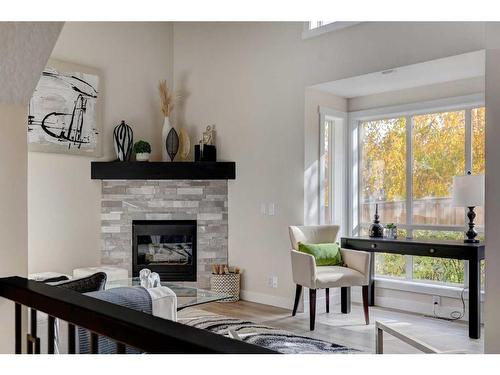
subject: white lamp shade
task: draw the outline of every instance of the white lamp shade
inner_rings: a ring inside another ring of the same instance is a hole
[[[461,207],[469,207],[484,206],[484,198],[485,182],[484,175],[465,175],[463,176],[453,176],[453,189],[452,202],[454,206]]]

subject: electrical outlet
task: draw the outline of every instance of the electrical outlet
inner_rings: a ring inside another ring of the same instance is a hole
[[[272,288],[277,288],[278,286],[278,277],[273,275],[274,276],[269,276],[267,279],[267,286],[271,287]]]
[[[278,278],[277,276],[273,276],[272,279],[272,286],[273,288],[277,288],[278,286]]]
[[[278,207],[277,203],[271,202],[269,203],[261,203],[260,206],[260,211],[261,215],[268,216],[273,216],[277,215]]]
[[[440,305],[441,303],[441,297],[439,296],[433,296],[432,299],[433,305]]]

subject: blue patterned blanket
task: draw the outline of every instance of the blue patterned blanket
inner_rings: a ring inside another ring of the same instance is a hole
[[[107,290],[86,293],[86,295],[95,298],[116,304],[136,310],[141,311],[148,314],[152,314],[152,303],[151,296],[145,288],[139,287],[121,287]],[[84,328],[78,327],[78,332],[79,354],[86,354],[90,353],[90,334],[88,330]],[[116,354],[116,342],[100,335],[98,341],[98,348],[99,354]],[[141,352],[134,348],[126,347],[126,354],[136,354]]]

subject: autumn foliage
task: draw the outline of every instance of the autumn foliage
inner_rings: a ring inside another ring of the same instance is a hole
[[[382,222],[409,223],[407,216],[407,184],[411,184],[412,192],[413,224],[452,225],[464,225],[464,209],[451,206],[452,176],[466,174],[466,116],[470,115],[472,134],[472,173],[477,174],[484,173],[485,163],[485,111],[482,107],[468,111],[464,110],[362,122],[360,128],[361,149],[360,158],[360,200],[361,222],[365,224],[371,222],[375,203],[378,203]],[[457,283],[463,283],[463,262],[433,258],[414,257],[412,278]],[[376,267],[378,273],[399,277],[405,277],[406,269],[406,260],[404,256],[381,254],[377,258]],[[463,235],[460,231],[453,232],[422,230],[413,230],[412,237],[443,239],[460,239]],[[411,181],[406,180],[409,169],[407,165],[407,152],[411,152]],[[483,223],[483,211],[478,209],[478,225]],[[410,151],[407,136],[412,136],[412,146]]]

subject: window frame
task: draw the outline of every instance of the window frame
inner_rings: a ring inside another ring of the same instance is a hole
[[[349,193],[348,200],[348,233],[352,235],[359,233],[359,229],[370,224],[360,222],[360,202],[359,185],[361,169],[359,168],[361,159],[361,143],[359,127],[362,122],[380,120],[391,118],[406,117],[406,223],[398,223],[399,228],[412,232],[416,230],[451,231],[464,231],[464,227],[459,225],[445,225],[413,224],[413,209],[413,117],[417,115],[465,110],[465,171],[472,169],[472,109],[485,106],[485,97],[484,93],[469,95],[396,106],[384,107],[361,111],[349,112],[348,117],[349,128],[348,135],[348,142],[350,146],[348,162],[348,183],[346,187]],[[411,282],[415,284],[430,285],[437,288],[459,287],[460,284],[454,284],[413,279],[413,256],[406,256],[406,278],[402,280],[382,275],[377,275],[374,280],[391,280],[394,284]],[[465,260],[464,269],[464,285],[468,285],[468,269],[467,264]],[[484,233],[484,227],[476,227],[479,233]]]
[[[340,225],[340,235],[348,235],[348,217],[347,213],[348,209],[347,201],[344,197],[344,189],[347,179],[346,156],[349,152],[349,148],[345,146],[347,141],[347,133],[346,129],[348,122],[348,114],[338,110],[323,106],[318,106],[319,127],[318,184],[318,224],[324,224],[322,217],[323,212],[322,200],[324,195],[323,184],[323,167],[321,157],[324,151],[325,121],[331,121],[331,126],[329,128],[329,154],[330,158],[328,162],[330,166],[329,181],[329,209],[330,223]],[[331,168],[334,164],[343,166],[340,169],[336,168],[333,171]]]
[[[318,201],[319,207],[318,209],[319,215],[318,221],[320,225],[329,224],[335,220],[333,220],[335,203],[333,200],[334,193],[332,191],[335,185],[335,178],[332,167],[335,162],[335,155],[331,154],[334,149],[335,135],[334,127],[335,125],[335,118],[327,115],[320,111],[320,139],[319,178],[319,197]],[[326,193],[324,189],[326,184],[328,187],[328,206],[326,207],[324,200]],[[325,149],[325,143],[324,141],[326,136],[328,136],[328,150]],[[326,150],[328,152],[328,161],[323,157]],[[325,222],[324,217],[329,216],[331,222]],[[328,177],[326,177],[324,172],[328,169]],[[329,122],[328,131],[326,128],[326,123]],[[328,178],[328,183],[325,184],[325,179]]]

